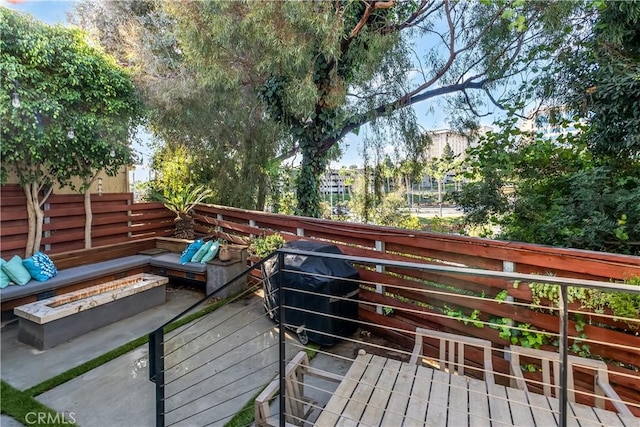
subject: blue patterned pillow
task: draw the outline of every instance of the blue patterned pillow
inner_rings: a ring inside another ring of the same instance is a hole
[[[37,251],[32,257],[24,259],[23,262],[24,267],[28,270],[32,278],[40,282],[44,282],[57,275],[58,271],[53,262],[46,254]]]
[[[202,239],[200,239],[193,242],[187,246],[181,255],[180,260],[180,264],[183,265],[191,261],[196,252],[201,248],[204,243]]]

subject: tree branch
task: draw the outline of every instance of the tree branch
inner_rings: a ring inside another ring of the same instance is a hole
[[[438,96],[470,89],[483,90],[485,85],[491,81],[487,79],[475,82],[468,80],[464,82],[442,87],[409,97],[403,97],[395,101],[381,105],[357,116],[352,118],[342,129],[336,136],[323,140],[318,152],[323,153],[330,149],[333,145],[353,130],[358,128],[375,117],[379,117],[386,113],[394,111]]]
[[[373,10],[378,9],[387,9],[392,7],[396,4],[395,0],[383,1],[375,1],[370,3],[366,3],[366,8],[364,13],[362,17],[356,26],[352,30],[349,35],[349,38],[353,38],[357,36],[360,31],[366,24]]]

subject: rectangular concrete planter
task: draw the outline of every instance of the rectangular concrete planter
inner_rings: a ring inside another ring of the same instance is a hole
[[[18,340],[42,350],[47,349],[101,327],[131,316],[166,302],[165,288],[168,278],[147,274],[140,274],[129,277],[109,282],[59,296],[16,307],[13,312],[19,317]]]

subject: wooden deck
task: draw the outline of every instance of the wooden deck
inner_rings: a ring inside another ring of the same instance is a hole
[[[372,355],[359,355],[314,425],[322,427],[340,425],[379,426],[552,426],[558,425],[558,399],[519,390],[441,371]],[[567,422],[568,426],[640,427],[640,419],[620,416],[616,413],[571,402]]]

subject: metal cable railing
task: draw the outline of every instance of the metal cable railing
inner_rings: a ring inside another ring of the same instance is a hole
[[[583,344],[604,345],[623,350],[637,351],[636,347],[622,343],[614,343],[577,336],[569,336],[569,313],[573,316],[589,312],[577,310],[569,310],[566,292],[567,286],[576,286],[607,291],[639,293],[638,287],[577,279],[479,270],[437,265],[427,265],[330,254],[322,254],[282,249],[283,256],[317,256],[336,259],[342,259],[360,265],[383,265],[387,267],[400,266],[406,269],[423,269],[465,275],[474,275],[521,282],[545,282],[560,285],[560,307],[549,307],[543,305],[509,301],[489,301],[493,304],[503,304],[515,310],[546,310],[559,313],[557,332],[534,329],[522,324],[502,325],[514,333],[532,333],[544,335],[546,340],[556,340],[559,351],[559,380],[558,407],[556,411],[550,406],[537,408],[536,402],[527,402],[534,410],[545,411],[553,414],[559,425],[566,425],[568,409],[574,419],[581,420],[582,415],[568,405],[567,393],[573,393],[586,398],[598,398],[598,394],[574,389],[569,390],[567,382],[569,378],[567,358],[569,351],[569,344],[578,341]],[[473,322],[478,328],[491,327],[496,328],[495,324],[484,319],[456,319],[448,313],[426,312],[421,307],[411,308],[400,299],[397,305],[372,301],[359,301],[362,310],[368,307],[373,312],[382,308],[392,312],[420,316],[426,320]],[[391,286],[387,287],[430,295],[447,296],[453,295],[461,301],[460,305],[464,306],[464,301],[490,303],[486,298],[472,295],[456,294],[442,290],[423,289],[418,291],[413,287]],[[281,307],[285,318],[288,312],[303,313],[307,316],[321,316],[337,321],[347,321],[342,316],[311,309],[292,306],[285,304]],[[385,330],[392,333],[411,335],[404,326],[396,326],[392,323],[384,326]],[[284,293],[295,292],[315,297],[319,296],[314,291],[295,289],[284,286],[279,290]],[[381,328],[376,323],[359,318],[351,320],[362,328]],[[306,327],[309,332],[349,340],[349,337],[339,337],[323,331]],[[638,376],[616,371],[617,376],[638,381]],[[509,396],[492,396],[493,404],[502,400],[507,401]],[[282,273],[308,275],[309,273],[283,269]],[[467,366],[484,375],[486,370],[476,365]],[[508,380],[515,377],[508,372],[501,372],[501,378]],[[363,286],[375,287],[380,283],[360,281]],[[360,382],[365,386],[380,389],[377,383]],[[288,323],[281,320],[283,327],[294,328],[298,325]],[[489,416],[493,424],[501,424],[500,420]],[[369,405],[368,401],[360,401],[355,398],[354,403]],[[375,410],[389,411],[389,407],[376,407]],[[330,295],[330,299],[341,300],[340,296]],[[322,409],[319,405],[314,409],[326,411],[331,409]],[[280,412],[291,418],[281,407]],[[633,323],[638,319],[623,319]],[[395,353],[402,355],[402,351],[394,349]],[[514,418],[504,424],[512,425]],[[356,421],[362,423],[362,419],[352,419]],[[331,390],[323,390],[328,394]],[[343,413],[336,413],[342,417]]]
[[[321,425],[327,419],[363,425],[429,424],[433,417],[444,417],[445,421],[499,425],[520,425],[525,415],[539,423],[553,423],[564,426],[569,422],[629,425],[630,408],[640,413],[639,401],[625,391],[640,383],[639,367],[616,361],[616,353],[638,354],[638,346],[618,338],[621,331],[612,331],[610,340],[581,334],[577,318],[595,313],[568,305],[566,291],[569,286],[613,292],[640,293],[636,286],[548,276],[471,269],[459,267],[394,261],[297,250],[285,248],[271,255],[270,286],[262,286],[265,294],[246,305],[246,311],[230,312],[216,319],[208,315],[165,334],[169,322],[150,335],[151,373],[156,380],[158,425],[222,425],[231,419],[225,406],[234,401],[255,402],[256,419],[236,425],[314,425]],[[559,308],[525,300],[498,300],[492,297],[499,291],[459,293],[454,286],[416,280],[408,285],[392,276],[389,283],[297,270],[288,266],[286,257],[317,257],[348,262],[363,267],[445,272],[450,277],[486,277],[510,283],[544,282],[560,286]],[[416,327],[444,330],[461,337],[476,336],[488,341],[493,367],[483,364],[482,348],[469,347],[459,359],[459,350],[449,346],[440,355],[436,338],[425,338],[419,355],[415,355]],[[338,286],[359,286],[361,298],[332,289],[328,291],[289,285],[294,275],[309,280],[335,281]],[[526,343],[526,336],[539,340],[531,346],[554,351],[554,357],[543,356],[535,364],[529,356],[520,355],[518,367],[511,363],[513,352]],[[575,361],[577,350],[586,358],[608,361],[603,372]],[[611,395],[606,381],[603,389],[589,390],[606,371],[621,395]],[[295,354],[312,351],[318,356],[291,371],[289,366]],[[639,323],[638,319],[596,312],[600,318],[632,325]],[[541,366],[551,364],[552,389],[548,397],[542,394],[546,384]],[[260,341],[260,348],[236,340],[243,329],[251,329],[252,339]],[[331,310],[332,305],[351,304],[357,302],[357,313]],[[318,372],[345,377],[340,383],[314,377]],[[293,338],[304,335],[313,341],[338,343],[311,346]],[[357,364],[362,364],[362,376],[356,380],[349,377]],[[220,363],[235,354],[240,358],[237,364]],[[456,355],[451,364],[441,370],[450,353]],[[266,395],[268,410],[256,402]],[[400,388],[400,377],[414,388]],[[365,349],[365,357],[353,354],[354,349]],[[177,317],[174,322],[195,310],[196,306]],[[277,302],[276,306],[266,307],[265,299]],[[605,408],[590,408],[601,400]],[[345,334],[339,325],[352,325]],[[502,323],[496,323],[495,316],[502,316]],[[507,314],[511,314],[511,323],[506,323]],[[239,386],[248,381],[251,387]],[[264,261],[253,268],[262,268]]]

